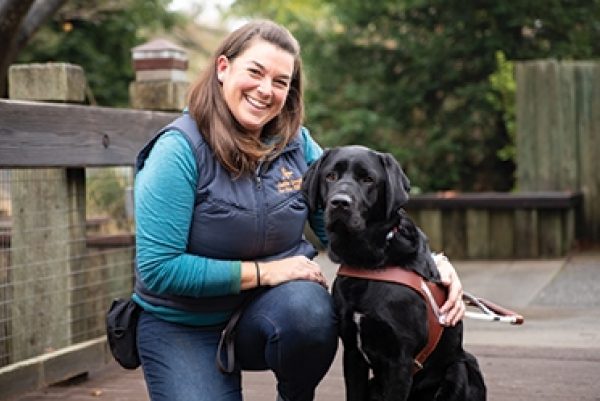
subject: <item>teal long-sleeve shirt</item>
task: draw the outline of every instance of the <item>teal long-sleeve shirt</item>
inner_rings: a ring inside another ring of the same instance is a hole
[[[191,224],[199,172],[197,168],[194,155],[186,139],[178,131],[168,131],[159,138],[145,162],[144,167],[136,176],[134,189],[136,224],[136,259],[140,278],[148,288],[155,292],[197,297],[202,296],[215,296],[239,293],[241,280],[241,260],[221,260],[203,257],[186,252],[189,231]],[[146,310],[166,320],[191,325],[209,325],[218,324],[227,319],[229,313],[193,313],[149,304],[135,294],[132,298]],[[322,150],[312,138],[307,130],[303,128],[301,134],[304,140],[304,153],[307,164],[311,164],[321,156]],[[323,243],[327,242],[323,221],[322,212],[311,214],[309,219],[315,233]]]

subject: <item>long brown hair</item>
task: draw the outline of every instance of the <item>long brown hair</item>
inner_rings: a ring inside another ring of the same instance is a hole
[[[302,77],[302,68],[300,54],[300,47],[297,41],[287,29],[269,20],[258,20],[246,24],[228,35],[213,55],[209,65],[190,89],[188,100],[189,113],[195,119],[202,134],[221,164],[236,177],[254,171],[260,159],[266,157],[273,157],[280,153],[298,131],[304,116]],[[248,134],[231,113],[223,97],[221,85],[217,78],[216,67],[217,58],[222,54],[230,60],[234,59],[247,49],[252,41],[259,38],[266,41],[294,56],[294,68],[287,97],[281,112],[264,126],[260,138]]]

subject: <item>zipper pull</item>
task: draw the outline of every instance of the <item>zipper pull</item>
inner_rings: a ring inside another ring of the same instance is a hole
[[[260,161],[256,169],[255,174],[255,179],[257,187],[259,190],[262,188],[262,179],[260,175],[261,174],[261,170],[263,163],[264,162]]]

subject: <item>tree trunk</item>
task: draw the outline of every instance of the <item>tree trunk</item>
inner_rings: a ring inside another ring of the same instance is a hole
[[[0,97],[7,97],[7,79],[8,69],[15,60],[19,52],[27,43],[40,26],[64,4],[66,0],[6,0],[0,8]]]

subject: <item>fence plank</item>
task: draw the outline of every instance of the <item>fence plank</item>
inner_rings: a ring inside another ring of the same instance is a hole
[[[514,248],[515,250],[514,257],[519,258],[534,258],[539,256],[539,246],[538,215],[538,209],[519,209],[514,211],[515,239]]]
[[[538,63],[535,98],[538,103],[537,114],[529,117],[535,119],[536,123],[536,128],[535,132],[536,142],[537,163],[536,167],[538,180],[535,184],[537,190],[556,190],[553,182],[556,176],[556,164],[552,162],[558,134],[558,115],[557,111],[558,107],[558,88],[557,86],[559,70],[558,62],[555,60],[550,60],[543,63]]]
[[[540,256],[545,257],[556,257],[561,256],[561,252],[563,248],[563,219],[561,215],[550,211],[540,211],[539,219],[540,245]]]
[[[418,220],[421,228],[428,237],[430,248],[437,253],[443,251],[442,222],[442,214],[440,210],[434,210],[426,209],[420,211]]]
[[[535,185],[537,181],[537,158],[535,132],[537,109],[538,103],[535,97],[537,93],[536,88],[535,64],[531,62],[516,63],[516,78],[517,82],[516,93],[516,126],[517,134],[516,138],[517,160],[517,179],[520,190],[532,191],[537,189]]]
[[[512,211],[496,210],[490,213],[490,225],[493,229],[491,234],[490,251],[494,258],[512,258],[514,254],[514,247],[515,241],[514,230],[514,216]]]
[[[578,153],[577,148],[578,144],[576,130],[575,130],[577,118],[576,91],[576,72],[579,68],[579,65],[571,62],[562,62],[559,69],[558,84],[557,108],[556,113],[558,117],[558,121],[554,146],[552,146],[553,155],[548,155],[550,158],[550,164],[556,168],[556,172],[552,189],[575,191],[579,189],[578,176]]]
[[[487,210],[469,209],[466,212],[466,216],[467,256],[470,258],[480,259],[489,257],[490,252],[489,248],[490,240],[489,212]]]
[[[461,259],[467,257],[467,251],[466,242],[467,242],[466,233],[465,210],[451,209],[443,211],[442,216],[442,225],[443,251],[452,258],[456,258]]]
[[[598,156],[600,152],[600,99],[600,63],[588,63],[580,68],[577,73],[577,102],[579,107],[577,131],[579,142],[580,177],[581,189],[584,195],[584,204],[583,208],[585,219],[584,236],[590,239],[600,240],[600,173],[600,162]]]
[[[179,113],[171,113],[66,104],[53,104],[0,99],[0,159],[3,167],[77,167],[133,165],[138,151],[155,132],[176,117]]]

